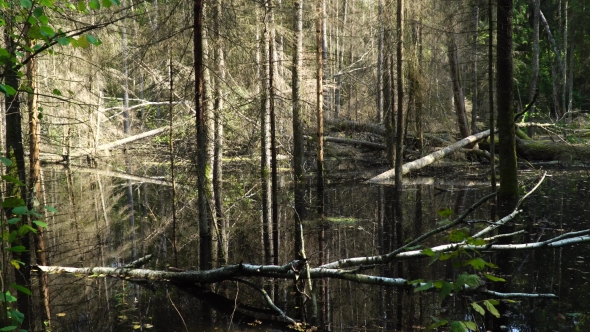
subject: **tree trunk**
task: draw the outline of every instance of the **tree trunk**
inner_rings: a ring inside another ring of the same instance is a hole
[[[457,120],[461,137],[465,137],[469,136],[469,128],[467,120],[465,105],[465,101],[462,84],[461,83],[461,74],[458,65],[458,61],[457,50],[453,35],[451,35],[449,42],[449,64],[453,86],[453,95]]]
[[[469,136],[451,145],[417,160],[404,164],[401,169],[402,175],[406,174],[413,170],[416,170],[431,164],[436,161],[468,145],[483,139],[490,135],[490,131],[488,130]],[[396,175],[397,168],[380,174],[367,181],[371,183],[377,183],[384,182]]]
[[[323,29],[324,22],[323,18],[324,14],[323,10],[324,6],[324,0],[317,0],[316,7],[317,20],[316,23],[316,89],[317,98],[316,96],[317,144],[317,154],[316,159],[317,165],[317,190],[318,202],[317,206],[320,214],[323,214],[323,201],[324,179],[324,150],[323,145],[324,141],[323,137],[324,133],[323,122],[324,93],[323,77],[324,79],[323,68],[323,43]]]
[[[471,126],[471,134],[475,134],[479,131],[477,127],[478,107],[479,100],[478,99],[478,75],[477,66],[478,56],[477,51],[479,31],[479,0],[475,0],[474,11],[474,26],[473,49],[473,59],[472,70],[473,80],[472,103]]]
[[[295,36],[293,56],[292,85],[293,139],[293,162],[295,186],[295,193],[294,197],[295,201],[295,257],[298,257],[302,244],[299,240],[303,237],[299,234],[301,228],[300,225],[305,213],[304,190],[305,181],[304,160],[304,152],[303,129],[301,90],[302,80],[303,33],[303,0],[299,0],[294,3],[294,30]],[[339,101],[336,101],[336,108],[339,109]],[[336,91],[338,96],[339,90]]]
[[[384,37],[384,8],[383,0],[379,0],[378,5],[378,15],[379,19],[378,36],[378,43],[377,66],[377,123],[383,123],[383,104],[384,88],[383,75]]]
[[[405,114],[403,105],[404,101],[403,54],[403,35],[404,13],[404,0],[398,0],[397,5],[396,19],[397,23],[397,118],[396,141],[395,170],[396,168],[395,179],[395,184],[397,189],[401,190],[402,182],[403,151],[404,127],[404,118]]]
[[[41,171],[39,154],[40,152],[40,138],[39,113],[37,105],[38,87],[36,72],[36,59],[31,59],[27,65],[27,77],[30,90],[28,97],[29,127],[29,192],[27,205],[29,210],[41,213],[42,208],[41,204],[42,200],[41,185]],[[51,320],[49,301],[48,275],[43,274],[39,276],[39,302],[42,313],[40,318],[42,322],[47,322],[49,327]],[[43,227],[35,226],[37,231],[34,237],[34,255],[36,264],[47,265],[46,252],[46,247],[44,239],[45,232]]]
[[[528,95],[530,100],[532,100],[536,92],[537,88],[537,84],[539,73],[539,25],[540,0],[532,0],[533,8],[533,32],[532,41],[533,45],[532,64],[532,75]],[[534,104],[529,112],[530,114],[528,118],[530,122],[535,122],[536,108]],[[534,133],[534,127],[528,127],[528,136],[533,137]]]
[[[218,1],[216,5],[215,14],[216,18],[214,21],[216,38],[218,42],[214,56],[217,70],[217,76],[215,90],[214,117],[214,153],[213,176],[213,187],[215,202],[216,219],[218,224],[219,232],[219,265],[226,265],[228,261],[228,254],[229,250],[228,243],[229,222],[225,217],[223,210],[222,187],[222,176],[224,133],[224,126],[222,120],[224,105],[223,84],[225,84],[226,75],[225,68],[225,59],[223,47],[221,25],[223,1]]]
[[[26,176],[26,169],[23,143],[22,124],[22,118],[18,93],[14,94],[5,94],[5,100],[6,150],[6,157],[14,162],[7,170],[7,174],[19,179],[23,183],[27,183]],[[30,289],[30,256],[27,252],[22,253],[13,253],[13,258],[26,264],[18,271],[15,270],[15,280],[17,284]],[[16,90],[19,88],[19,84],[18,73],[11,61],[7,61],[4,67],[4,84],[9,86]],[[31,320],[31,308],[28,296],[23,296],[21,293],[18,297],[17,306],[18,310],[25,315],[25,319],[21,327],[25,329],[29,328]],[[20,197],[24,202],[28,202],[28,195],[26,186],[16,187],[12,182],[6,182],[6,192],[13,196]],[[13,38],[8,31],[5,31],[5,46],[8,51],[14,58],[17,45]],[[29,236],[24,236],[18,245],[23,245],[28,251],[30,247]],[[23,215],[21,221],[21,225],[28,224],[27,216]],[[10,219],[11,213],[10,208],[5,213]],[[19,225],[13,225],[15,231],[18,230]],[[5,285],[1,291],[6,291]],[[17,245],[14,241],[12,245]]]
[[[499,0],[497,10],[497,89],[498,111],[498,121],[500,156],[500,162],[499,166],[500,174],[500,187],[498,195],[500,216],[502,217],[512,211],[518,197],[518,185],[515,135],[513,81],[513,62],[512,39],[513,31],[512,24],[513,0]]]
[[[195,74],[195,100],[197,139],[197,178],[198,200],[199,228],[200,247],[199,254],[199,266],[201,270],[206,270],[212,268],[211,245],[211,235],[207,202],[208,204],[206,179],[207,171],[207,153],[206,149],[207,145],[205,109],[204,108],[204,88],[203,44],[203,0],[194,0],[193,4],[194,16],[194,36],[193,40],[194,44]]]

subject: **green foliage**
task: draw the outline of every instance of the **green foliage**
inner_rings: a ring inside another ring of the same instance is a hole
[[[31,233],[37,233],[39,229],[43,229],[47,228],[47,224],[43,221],[37,220],[32,221],[32,226],[22,221],[24,216],[36,219],[43,216],[33,210],[28,209],[23,199],[17,196],[11,196],[5,198],[2,202],[2,208],[10,212],[7,218],[0,219],[0,226],[2,230],[1,245],[5,253],[23,253],[29,251],[26,247],[20,244],[22,238],[27,236]],[[9,290],[0,289],[0,305],[8,307],[7,316],[4,321],[10,321],[10,325],[1,327],[0,331],[11,331],[16,329],[21,325],[24,320],[24,314],[15,309],[10,309],[12,303],[17,301],[17,298],[11,294]],[[5,270],[11,266],[17,270],[26,264],[18,259],[8,259],[9,255],[2,255],[4,261],[0,262],[0,270]],[[9,175],[4,175],[0,178],[5,182],[13,183],[16,187],[25,186],[22,182],[13,176]],[[11,283],[10,287],[22,293],[26,296],[31,296],[31,291],[22,285]],[[13,164],[11,160],[6,158],[0,158],[0,162],[9,167]],[[57,210],[51,207],[44,207],[51,212],[57,212]],[[1,280],[1,285],[5,286],[5,281]],[[37,228],[33,227],[34,224]]]
[[[421,279],[411,281],[408,283],[414,287],[414,292],[433,291],[438,292],[440,299],[443,300],[451,294],[459,295],[463,292],[477,288],[485,284],[484,280],[488,280],[492,282],[504,282],[505,279],[495,276],[487,271],[489,269],[497,269],[496,265],[485,260],[477,250],[469,249],[465,249],[465,245],[476,246],[481,246],[486,244],[485,240],[472,238],[467,228],[452,229],[448,234],[448,238],[450,242],[456,244],[453,250],[444,253],[436,252],[431,248],[426,248],[421,251],[422,254],[431,257],[431,264],[438,261],[447,261],[452,260],[453,268],[463,270],[471,270],[472,272],[461,272],[456,279],[452,281],[443,280],[425,281]],[[477,330],[476,324],[472,321],[455,321],[433,317],[433,324],[428,327],[431,329],[446,326],[452,331],[462,331]],[[496,307],[499,303],[499,300],[489,299],[481,301],[471,301],[470,305],[473,310],[481,315],[485,315],[486,311],[496,317],[501,316]],[[452,214],[451,209],[440,209],[439,215],[446,218]]]

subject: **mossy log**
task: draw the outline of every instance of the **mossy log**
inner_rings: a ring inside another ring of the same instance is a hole
[[[555,160],[563,162],[569,162],[577,160],[583,161],[590,160],[590,145],[582,144],[571,144],[563,142],[559,143],[547,141],[535,140],[517,140],[516,144],[518,156],[527,160],[534,161],[550,161]]]

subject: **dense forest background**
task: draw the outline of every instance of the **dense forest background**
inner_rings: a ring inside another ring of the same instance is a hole
[[[12,164],[3,172],[24,183],[19,194],[30,210],[53,205],[59,212],[44,211],[47,230],[39,227],[37,236],[22,241],[33,253],[14,256],[26,263],[30,258],[38,264],[120,266],[152,252],[160,253],[155,268],[173,267],[206,269],[241,262],[279,265],[300,256],[303,237],[297,229],[303,220],[321,219],[325,212],[323,187],[311,191],[317,174],[321,183],[347,178],[337,160],[359,156],[343,155],[338,148],[323,145],[324,126],[373,124],[387,132],[384,140],[372,134],[339,133],[339,138],[384,143],[384,151],[371,155],[370,166],[393,166],[396,157],[416,158],[431,152],[433,143],[424,135],[439,134],[451,141],[489,129],[496,95],[496,12],[495,1],[472,0],[370,1],[361,0],[271,1],[167,1],[95,0],[72,3],[58,1],[2,0],[0,6],[3,40],[0,50],[3,77],[0,137],[3,154]],[[590,27],[585,23],[589,11],[585,0],[513,1],[513,90],[515,113],[528,110],[518,121],[556,125],[560,128],[586,129],[589,115]],[[3,182],[3,199],[17,195],[13,180]],[[339,257],[318,253],[319,264]],[[279,234],[279,220],[290,229],[292,233]],[[580,136],[565,137],[571,143],[580,143]],[[403,156],[400,141],[412,151]],[[416,201],[414,192],[406,200]]]

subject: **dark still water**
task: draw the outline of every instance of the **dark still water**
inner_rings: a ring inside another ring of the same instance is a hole
[[[78,267],[121,266],[147,254],[154,255],[145,268],[163,270],[170,266],[191,270],[198,266],[199,231],[193,179],[181,179],[178,186],[176,231],[172,231],[172,192],[168,183],[103,172],[49,168],[44,171],[47,204],[60,211],[48,220],[49,228],[46,238],[50,265]],[[50,276],[50,306],[52,331],[163,331],[244,330],[254,328],[264,330],[290,330],[289,326],[271,310],[260,293],[246,283],[235,281],[181,288],[169,283],[141,280],[78,276],[60,274]],[[468,169],[459,173],[450,169],[441,169],[435,177],[409,177],[397,205],[390,186],[373,186],[348,182],[328,185],[325,194],[325,218],[322,222],[314,213],[314,183],[309,183],[305,196],[309,207],[304,219],[305,248],[311,267],[344,258],[372,256],[387,253],[421,234],[438,226],[444,211],[452,212],[451,220],[489,192],[484,169]],[[590,290],[588,286],[590,243],[563,248],[513,252],[501,268],[488,271],[507,280],[507,292],[555,293],[559,299],[514,299],[505,312],[506,331],[590,331]],[[447,297],[441,301],[438,292],[422,292],[329,279],[312,282],[318,298],[317,328],[325,330],[340,331],[425,331],[437,319],[473,321],[484,332],[492,318],[479,315],[470,304],[494,297],[473,293]],[[525,201],[522,216],[514,222],[516,229],[527,231],[511,237],[513,242],[534,242],[590,226],[590,175],[585,172],[551,171],[542,186]],[[264,255],[260,212],[259,187],[255,179],[240,173],[228,175],[224,186],[225,217],[228,221],[228,255],[230,264],[243,263],[262,264]],[[477,273],[468,267],[459,267],[453,260],[432,263],[429,257],[362,268],[359,273],[426,281],[455,280],[462,272]],[[310,299],[302,306],[297,300],[292,281],[251,278],[252,282],[266,289],[278,307],[291,317],[304,316],[309,322],[313,312]],[[294,259],[294,202],[288,179],[284,179],[279,202],[280,236],[279,265]],[[487,203],[467,217],[467,230],[471,232],[484,226],[490,219],[491,204]],[[522,172],[521,180],[523,190],[529,190],[536,182],[539,174]],[[449,243],[449,232],[427,239],[426,247]],[[505,262],[494,254],[484,253],[482,257],[489,262]],[[148,177],[158,170],[147,170],[138,176]],[[178,253],[173,252],[173,238],[177,243]]]

